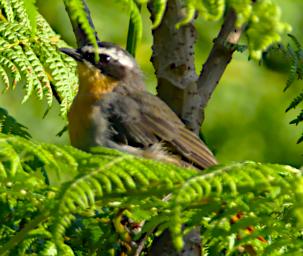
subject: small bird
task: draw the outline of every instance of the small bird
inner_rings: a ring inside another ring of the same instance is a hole
[[[139,156],[167,162],[171,162],[183,166],[190,165],[200,169],[204,169],[217,163],[216,159],[207,147],[194,133],[187,129],[183,123],[173,111],[159,98],[146,91],[142,73],[133,57],[119,46],[106,42],[98,42],[98,49],[89,44],[78,49],[64,48],[59,49],[73,58],[78,62],[79,90],[72,104],[68,114],[70,140],[72,145],[87,152],[93,147],[99,146],[108,147]],[[96,62],[96,53],[99,57]]]

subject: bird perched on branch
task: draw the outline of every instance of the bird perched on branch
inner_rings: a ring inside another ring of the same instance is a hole
[[[97,50],[89,44],[78,49],[63,48],[59,50],[75,59],[78,63],[78,69],[80,85],[78,93],[73,102],[68,114],[70,139],[73,146],[86,151],[95,146],[104,146],[144,157],[174,163],[180,165],[191,165],[204,169],[217,163],[214,156],[204,143],[192,132],[188,130],[178,117],[162,100],[146,91],[142,73],[133,57],[123,49],[111,43],[100,42]]]

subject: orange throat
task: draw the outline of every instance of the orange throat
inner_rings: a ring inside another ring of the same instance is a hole
[[[78,63],[78,69],[79,79],[80,85],[78,95],[84,96],[89,98],[94,101],[94,100],[98,100],[102,98],[102,96],[113,91],[113,90],[117,85],[118,84],[117,80],[113,79],[102,74],[101,74],[100,70],[92,66],[90,67],[83,63]]]

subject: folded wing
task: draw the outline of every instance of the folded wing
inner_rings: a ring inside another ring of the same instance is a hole
[[[176,115],[162,100],[155,96],[144,91],[133,92],[128,95],[120,95],[112,102],[109,114],[112,121],[113,127],[117,134],[125,138],[124,142],[132,146],[138,146],[147,147],[159,142],[165,144],[169,149],[173,149],[173,153],[180,155],[187,162],[193,164],[199,168],[206,168],[216,164],[217,162],[211,151],[207,147],[194,133],[187,129],[180,119]]]

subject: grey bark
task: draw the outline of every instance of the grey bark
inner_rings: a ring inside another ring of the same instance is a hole
[[[220,31],[217,37],[214,41],[213,47],[207,59],[199,76],[196,73],[194,65],[194,46],[196,39],[196,32],[193,21],[177,30],[175,26],[184,16],[184,12],[181,0],[168,0],[167,4],[167,8],[161,24],[153,32],[153,54],[151,60],[154,66],[158,81],[157,93],[160,98],[168,104],[191,130],[198,134],[204,118],[204,110],[209,100],[219,81],[232,57],[235,47],[232,46],[237,43],[241,34],[241,30],[235,27],[236,15],[233,10],[228,11]],[[152,14],[152,3],[148,6]]]
[[[168,0],[166,11],[160,26],[153,30],[153,55],[151,59],[154,66],[158,81],[157,88],[158,96],[170,106],[183,121],[189,129],[198,134],[204,118],[204,111],[211,96],[230,61],[235,50],[234,44],[238,42],[241,34],[241,30],[235,28],[236,15],[233,10],[229,10],[211,51],[203,67],[199,76],[196,73],[194,65],[194,46],[196,39],[196,31],[193,25],[193,21],[177,30],[175,26],[184,16],[181,0]],[[159,256],[169,256],[173,255],[182,256],[195,256],[202,255],[200,233],[200,228],[195,228],[184,239],[185,246],[181,252],[177,252],[172,244],[171,238],[169,232],[165,231],[160,237],[155,240],[151,248],[150,255]],[[153,14],[152,3],[149,6],[153,20]]]
[[[172,245],[172,240],[169,231],[167,230],[159,237],[154,240],[151,250],[149,253],[150,256],[172,256],[170,255],[179,256],[198,256],[202,255],[201,248],[200,230],[201,229],[197,228],[192,230],[183,238],[184,242],[184,248],[179,252],[176,251],[173,244]]]
[[[158,81],[157,91],[159,97],[167,103],[190,129],[198,134],[200,128],[199,124],[201,119],[201,98],[198,93],[196,81],[198,77],[195,71],[194,60],[194,46],[196,39],[196,30],[192,23],[182,26],[179,30],[174,27],[184,16],[180,0],[168,0],[167,5],[166,12],[160,25],[153,32],[153,52],[152,61]],[[152,14],[152,3],[148,6]]]

